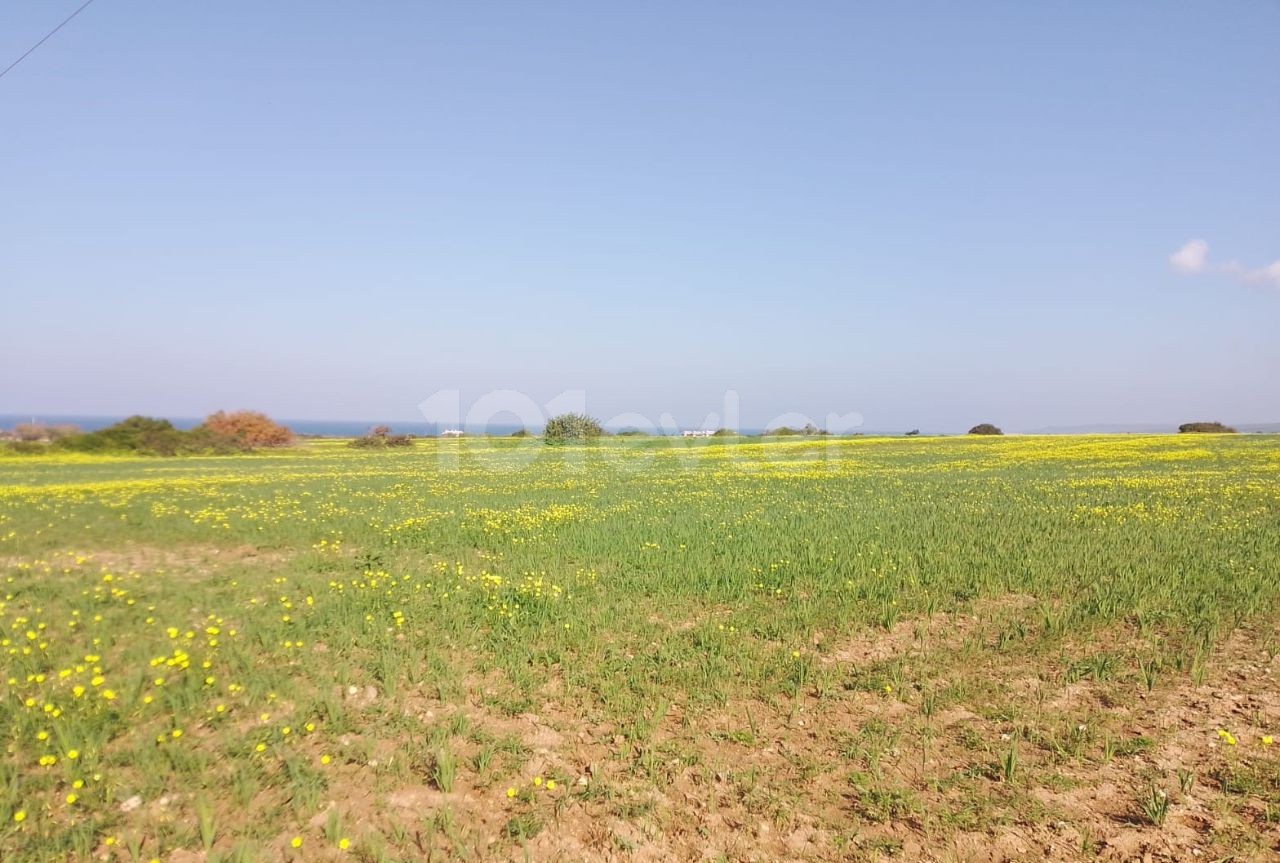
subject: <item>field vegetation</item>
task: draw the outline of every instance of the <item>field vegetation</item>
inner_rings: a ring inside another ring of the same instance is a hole
[[[595,438],[561,448],[522,438],[422,440],[412,447],[351,448],[346,441],[314,441],[260,453],[151,459],[113,453],[53,451],[39,458],[0,454],[1,650],[0,860],[15,861],[803,860],[1275,860],[1280,852],[1280,638],[1280,439],[1257,435],[846,439],[813,435],[778,439]]]
[[[1181,433],[1209,433],[1214,434],[1235,433],[1236,429],[1227,426],[1220,422],[1213,421],[1211,422],[1191,422],[1180,425],[1178,431]]]
[[[604,436],[604,431],[598,420],[588,415],[577,413],[568,413],[551,418],[546,424],[543,431],[543,440],[550,445],[572,441],[583,441]]]
[[[413,445],[413,438],[404,434],[393,434],[389,426],[381,425],[373,428],[369,433],[351,441],[350,445],[357,448],[372,449],[379,449],[403,447],[409,447]]]
[[[290,430],[258,412],[248,411],[227,412],[218,410],[195,428],[187,430],[178,429],[169,420],[135,415],[98,430],[86,433],[73,426],[31,423],[18,425],[13,432],[14,440],[0,447],[0,452],[25,455],[43,455],[61,452],[116,454],[124,453],[153,456],[247,453],[256,449],[288,446],[295,438]]]

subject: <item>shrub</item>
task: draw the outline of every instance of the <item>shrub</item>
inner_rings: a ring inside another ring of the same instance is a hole
[[[120,449],[165,455],[174,455],[183,448],[184,435],[167,420],[139,416],[135,416],[95,433],[103,439],[108,449]]]
[[[548,421],[544,430],[544,440],[548,443],[559,443],[569,441],[578,441],[600,437],[603,433],[603,429],[597,420],[585,414],[568,413],[554,417]]]
[[[235,438],[217,434],[202,426],[187,432],[177,429],[167,420],[141,416],[133,416],[105,428],[86,434],[68,434],[53,441],[48,447],[58,450],[80,452],[130,452],[139,454],[168,456],[190,453],[230,453],[247,451],[249,446]]]
[[[712,437],[734,437],[739,436],[739,431],[723,427],[716,429],[713,433]]]
[[[167,420],[135,415],[103,429],[91,433],[64,437],[53,444],[56,448],[82,452],[121,451],[160,455],[174,455],[189,448],[190,442],[188,434],[177,429]]]
[[[41,454],[49,451],[49,446],[44,442],[32,440],[13,440],[6,443],[5,447],[14,453],[25,454]]]
[[[67,424],[55,425],[50,425],[43,423],[33,422],[31,423],[20,423],[14,427],[13,434],[18,441],[32,442],[54,441],[79,433],[77,426]]]
[[[522,438],[529,437],[531,432],[526,428],[520,428],[511,433],[510,437],[517,438]]]
[[[262,413],[251,411],[224,412],[220,411],[207,417],[201,427],[213,436],[231,441],[242,446],[251,448],[284,446],[293,442],[293,433],[287,428],[273,421]]]
[[[361,448],[380,448],[409,447],[413,445],[413,439],[408,435],[398,435],[392,434],[389,426],[381,425],[374,428],[367,434],[352,441],[350,446]]]
[[[831,433],[824,429],[819,429],[811,423],[805,425],[802,429],[795,429],[790,427],[784,426],[765,431],[766,435],[786,436],[809,435],[828,435]]]
[[[44,429],[47,428],[42,424],[33,422],[31,423],[21,423],[14,426],[13,431],[13,435],[17,440],[27,442],[35,442],[49,439]]]
[[[203,425],[186,432],[180,432],[183,438],[180,448],[180,452],[191,453],[202,453],[227,454],[247,452],[251,451],[252,447],[239,439],[215,433]]]
[[[972,427],[967,434],[974,435],[1003,435],[1002,430],[993,424],[987,423],[983,423]]]
[[[1197,422],[1185,423],[1179,426],[1178,433],[1236,433],[1236,429],[1215,421],[1216,422]]]
[[[919,429],[914,429],[905,433],[905,436],[917,436],[920,434]]]

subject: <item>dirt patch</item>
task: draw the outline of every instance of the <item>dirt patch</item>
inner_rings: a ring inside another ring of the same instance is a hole
[[[641,733],[600,718],[598,705],[574,701],[560,682],[537,694],[537,711],[502,713],[507,684],[497,670],[468,675],[461,700],[447,703],[418,691],[396,695],[337,692],[361,710],[392,710],[431,729],[456,728],[445,742],[461,766],[445,792],[422,765],[435,750],[414,737],[344,735],[325,803],[309,823],[311,843],[334,807],[358,844],[363,836],[400,836],[397,858],[422,859],[628,861],[962,861],[1005,863],[1016,861],[1270,861],[1280,855],[1280,749],[1261,742],[1280,731],[1280,666],[1257,633],[1238,632],[1222,643],[1201,683],[1169,672],[1149,689],[1133,669],[1109,679],[1069,680],[1054,652],[1001,651],[990,636],[1005,624],[984,611],[901,622],[880,635],[865,633],[832,649],[826,667],[840,685],[737,698],[712,708],[673,702]],[[890,691],[863,684],[860,668],[900,659],[904,683]],[[288,836],[280,836],[264,859],[289,859]],[[1130,635],[1122,628],[1094,639],[1099,648]],[[487,768],[474,766],[488,752]]]
[[[1010,614],[1019,615],[1037,602],[1033,596],[1011,595],[1004,597],[979,601],[967,612],[939,612],[927,617],[899,621],[887,628],[870,629],[829,649],[822,657],[823,663],[868,664],[885,661],[892,658],[915,655],[927,650],[952,649],[982,633]],[[821,637],[815,637],[816,642],[824,641]]]
[[[1249,633],[1236,633],[1216,653],[1213,672],[1199,685],[1180,677],[1147,690],[1136,677],[1068,682],[1061,674],[989,650],[967,668],[949,670],[948,678],[972,686],[972,693],[925,715],[921,693],[844,692],[834,696],[737,702],[702,714],[673,709],[647,743],[607,739],[608,728],[584,729],[595,759],[589,787],[529,847],[538,859],[629,860],[967,860],[985,862],[1097,859],[1111,861],[1274,860],[1280,852],[1280,758],[1262,739],[1280,728],[1280,697],[1276,662]],[[831,663],[873,663],[896,657],[933,659],[951,644],[975,638],[991,616],[982,614],[904,622],[888,630],[881,645],[869,634],[831,652]],[[561,723],[547,759],[573,760],[574,732]]]
[[[115,549],[97,549],[92,552],[56,552],[38,558],[0,557],[0,568],[22,567],[49,572],[69,572],[78,570],[107,571],[119,573],[161,571],[173,574],[207,575],[220,569],[232,566],[260,566],[273,568],[291,559],[292,552],[280,550],[266,550],[247,545],[225,547],[201,544],[163,547],[130,545]]]

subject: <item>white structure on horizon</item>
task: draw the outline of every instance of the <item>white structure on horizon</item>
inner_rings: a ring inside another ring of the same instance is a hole
[[[714,430],[700,429],[702,430],[685,430],[681,433],[683,437],[711,437],[715,434]]]
[[[440,437],[460,437],[464,435],[464,431],[460,429],[446,429],[440,433]]]

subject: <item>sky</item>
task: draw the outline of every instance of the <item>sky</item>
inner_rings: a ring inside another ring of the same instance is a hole
[[[571,391],[602,419],[625,413],[697,426],[736,392],[741,426],[764,426],[780,415],[858,415],[866,428],[956,431],[985,420],[1013,430],[1097,423],[1280,422],[1280,2],[886,3],[809,2],[487,3],[98,0],[0,80],[0,413],[197,415],[243,406],[294,419],[422,419],[421,403],[456,390],[464,412],[487,392],[510,390],[540,407]],[[0,6],[0,67],[7,65],[75,9],[82,0],[15,0]]]

